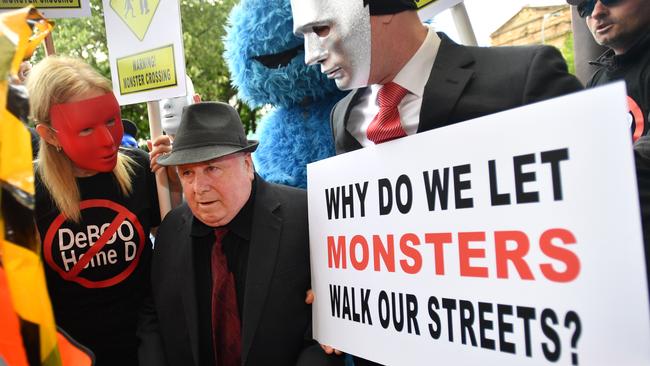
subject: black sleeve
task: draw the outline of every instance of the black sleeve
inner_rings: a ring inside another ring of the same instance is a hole
[[[148,255],[145,268],[146,273],[145,278],[145,288],[141,290],[146,294],[143,299],[139,314],[136,335],[139,341],[138,350],[139,365],[143,366],[166,365],[162,340],[159,329],[158,320],[153,301],[151,291],[151,257],[152,253],[151,248],[147,248]],[[149,203],[150,227],[157,227],[160,223],[160,215],[154,176],[149,167],[149,158],[147,153],[139,149],[123,148],[120,150],[137,162],[137,184],[142,184],[146,186],[141,192],[150,196]]]
[[[155,176],[148,168],[147,171],[147,182],[149,189],[150,198],[151,206],[151,219],[150,217],[152,227],[158,227],[161,222],[160,211],[158,198],[157,187]]]
[[[530,62],[526,79],[523,98],[523,104],[528,104],[575,92],[583,89],[583,86],[577,78],[569,73],[567,67],[566,63],[560,52],[555,47],[547,46],[537,47]]]
[[[650,247],[649,249],[650,241],[650,135],[644,135],[634,144],[634,153],[640,204],[644,246],[646,261],[646,268],[648,281],[650,287]]]
[[[344,356],[329,355],[324,352],[318,344],[311,344],[310,346],[302,350],[297,361],[296,366],[342,366],[346,364]]]
[[[150,213],[149,219],[152,227],[158,227],[161,221],[156,182],[155,176],[150,169],[150,162],[148,153],[142,150],[135,148],[121,148],[120,150],[136,161],[139,169],[142,169],[136,173],[141,175],[142,173],[144,181],[140,180],[140,182],[146,184],[146,193],[149,197]]]
[[[167,364],[164,354],[164,348],[159,328],[158,320],[152,298],[151,296],[146,296],[139,316],[137,331],[137,336],[139,340],[138,357],[140,366],[163,366]]]

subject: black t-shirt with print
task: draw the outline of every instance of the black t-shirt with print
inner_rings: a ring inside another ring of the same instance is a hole
[[[90,177],[76,179],[81,193],[81,208],[82,220],[80,224],[64,220],[38,176],[36,176],[36,207],[37,223],[42,242],[46,278],[57,324],[83,345],[89,348],[95,353],[98,365],[137,365],[137,346],[136,331],[137,319],[143,297],[149,292],[149,270],[152,246],[149,237],[150,228],[158,225],[160,221],[154,176],[149,169],[149,161],[146,152],[134,149],[124,149],[120,151],[138,162],[132,180],[132,193],[127,197],[123,196],[113,173],[99,173]]]

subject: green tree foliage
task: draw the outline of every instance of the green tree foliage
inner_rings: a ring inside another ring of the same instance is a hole
[[[236,99],[236,90],[230,85],[230,76],[225,62],[222,56],[224,48],[222,40],[225,35],[225,26],[228,14],[238,0],[181,0],[181,17],[185,52],[186,70],[193,82],[197,93],[201,95],[202,101],[234,101],[247,131],[252,133],[256,128],[256,121],[259,116],[259,110],[249,110],[248,106]],[[57,54],[69,55],[82,58],[110,79],[110,75],[104,18],[101,0],[91,0],[92,16],[88,18],[62,19],[56,21],[53,37]],[[140,138],[148,138],[149,132],[146,102],[122,107],[122,116],[133,121],[138,125]],[[33,57],[35,63],[44,57],[43,48]]]
[[[574,41],[572,33],[569,33],[566,37],[562,49],[560,50],[566,61],[570,73],[575,75],[575,71],[574,48]]]

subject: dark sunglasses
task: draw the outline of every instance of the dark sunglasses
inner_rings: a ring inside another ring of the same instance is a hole
[[[607,7],[615,5],[622,0],[586,0],[581,3],[577,6],[577,10],[580,17],[585,18],[590,15],[591,15],[595,7],[597,1],[600,1],[602,5]]]

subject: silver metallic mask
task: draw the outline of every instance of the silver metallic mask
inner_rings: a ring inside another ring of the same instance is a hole
[[[305,63],[309,65],[320,64],[322,73],[326,74],[328,78],[334,79],[339,89],[346,90],[367,86],[370,74],[371,60],[371,33],[369,7],[363,5],[363,0],[291,0],[294,25],[293,30],[296,35],[304,37],[305,41]]]

